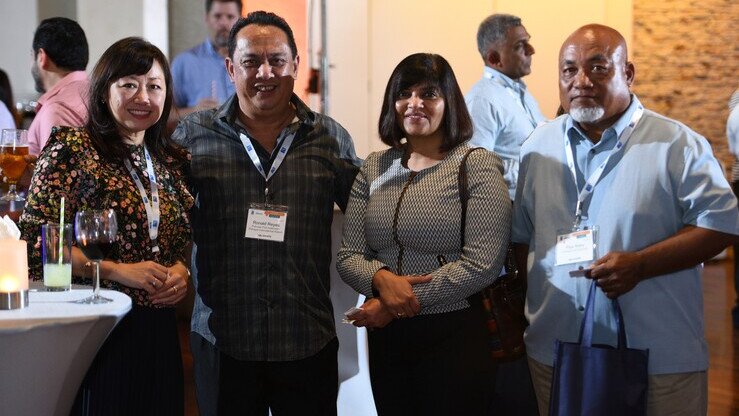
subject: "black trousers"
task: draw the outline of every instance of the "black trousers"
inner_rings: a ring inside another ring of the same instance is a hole
[[[184,395],[182,362],[174,308],[153,308],[134,305],[131,310],[114,329],[103,345],[93,361],[80,388],[71,412],[72,415],[104,415],[108,416],[149,415],[184,415]]]
[[[310,416],[335,416],[337,412],[336,403],[338,392],[338,366],[337,361],[338,341],[335,337],[330,343],[315,355],[301,360],[281,362],[242,361],[221,353],[220,358],[220,373],[218,403],[218,415],[242,415],[266,416],[270,408],[273,416],[293,415]]]
[[[490,407],[495,377],[495,368],[490,357],[484,323],[479,314],[468,308],[460,311],[396,320],[384,328],[368,332],[369,346],[370,376],[375,403],[379,416],[396,415],[400,416],[459,415],[471,416],[486,415]]]

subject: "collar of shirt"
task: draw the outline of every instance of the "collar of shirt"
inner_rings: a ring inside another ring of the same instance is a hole
[[[87,75],[85,71],[73,71],[68,74],[56,83],[53,88],[48,91],[41,96],[37,101],[39,106],[44,104],[56,95],[70,84],[76,82],[84,81],[87,80]]]
[[[238,98],[236,94],[233,94],[216,112],[214,117],[224,122],[233,127],[237,126],[236,122],[238,109]],[[296,117],[301,124],[305,124],[313,127],[317,122],[315,115],[299,98],[296,94],[293,93],[290,102],[295,106],[296,112]]]
[[[489,79],[499,82],[504,86],[512,89],[519,93],[528,89],[526,85],[522,80],[514,80],[497,70],[486,66],[484,68],[484,76]]]
[[[207,38],[204,43],[204,49],[206,53],[207,54],[215,58],[222,59],[224,59],[216,50],[211,41],[211,40]]]
[[[640,102],[635,94],[631,94],[631,102],[626,110],[612,126],[606,129],[603,133],[600,141],[593,145],[583,130],[576,124],[572,118],[568,115],[565,124],[565,130],[573,146],[577,146],[582,142],[590,143],[593,148],[609,148],[613,146],[619,136],[631,121],[632,116],[640,104]]]

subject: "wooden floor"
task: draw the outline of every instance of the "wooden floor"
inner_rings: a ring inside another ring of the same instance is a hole
[[[710,358],[709,381],[709,397],[708,416],[739,416],[739,331],[732,328],[731,311],[735,301],[733,282],[733,266],[731,261],[726,260],[709,264],[704,269],[703,283],[706,337],[709,345]],[[185,369],[185,384],[186,416],[198,416],[194,392],[191,357],[188,344],[189,323],[184,321],[179,325],[183,350],[183,361]]]

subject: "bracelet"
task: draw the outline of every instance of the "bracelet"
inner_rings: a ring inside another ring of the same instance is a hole
[[[186,270],[188,279],[189,278],[191,278],[191,272],[190,270],[184,262],[178,260],[177,263],[181,264]]]

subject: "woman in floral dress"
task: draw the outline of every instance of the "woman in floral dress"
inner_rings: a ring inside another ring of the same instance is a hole
[[[41,223],[58,222],[61,197],[65,197],[65,218],[72,219],[76,211],[113,209],[117,215],[118,231],[116,242],[101,265],[101,287],[126,293],[133,299],[133,308],[113,331],[97,355],[81,386],[72,414],[132,415],[137,414],[183,414],[183,375],[174,307],[187,293],[190,226],[186,212],[194,203],[181,178],[180,168],[188,154],[165,134],[165,127],[172,103],[171,76],[167,60],[159,49],[140,38],[125,38],[112,45],[102,56],[92,72],[89,104],[89,120],[83,128],[55,127],[37,162],[26,205],[20,224],[24,237],[29,243],[31,274],[35,280],[42,278],[38,243]],[[76,246],[73,250],[73,273],[76,283],[90,284],[91,271],[90,262]],[[154,206],[158,199],[158,236],[152,237],[149,230],[157,210],[146,210],[145,200]]]

